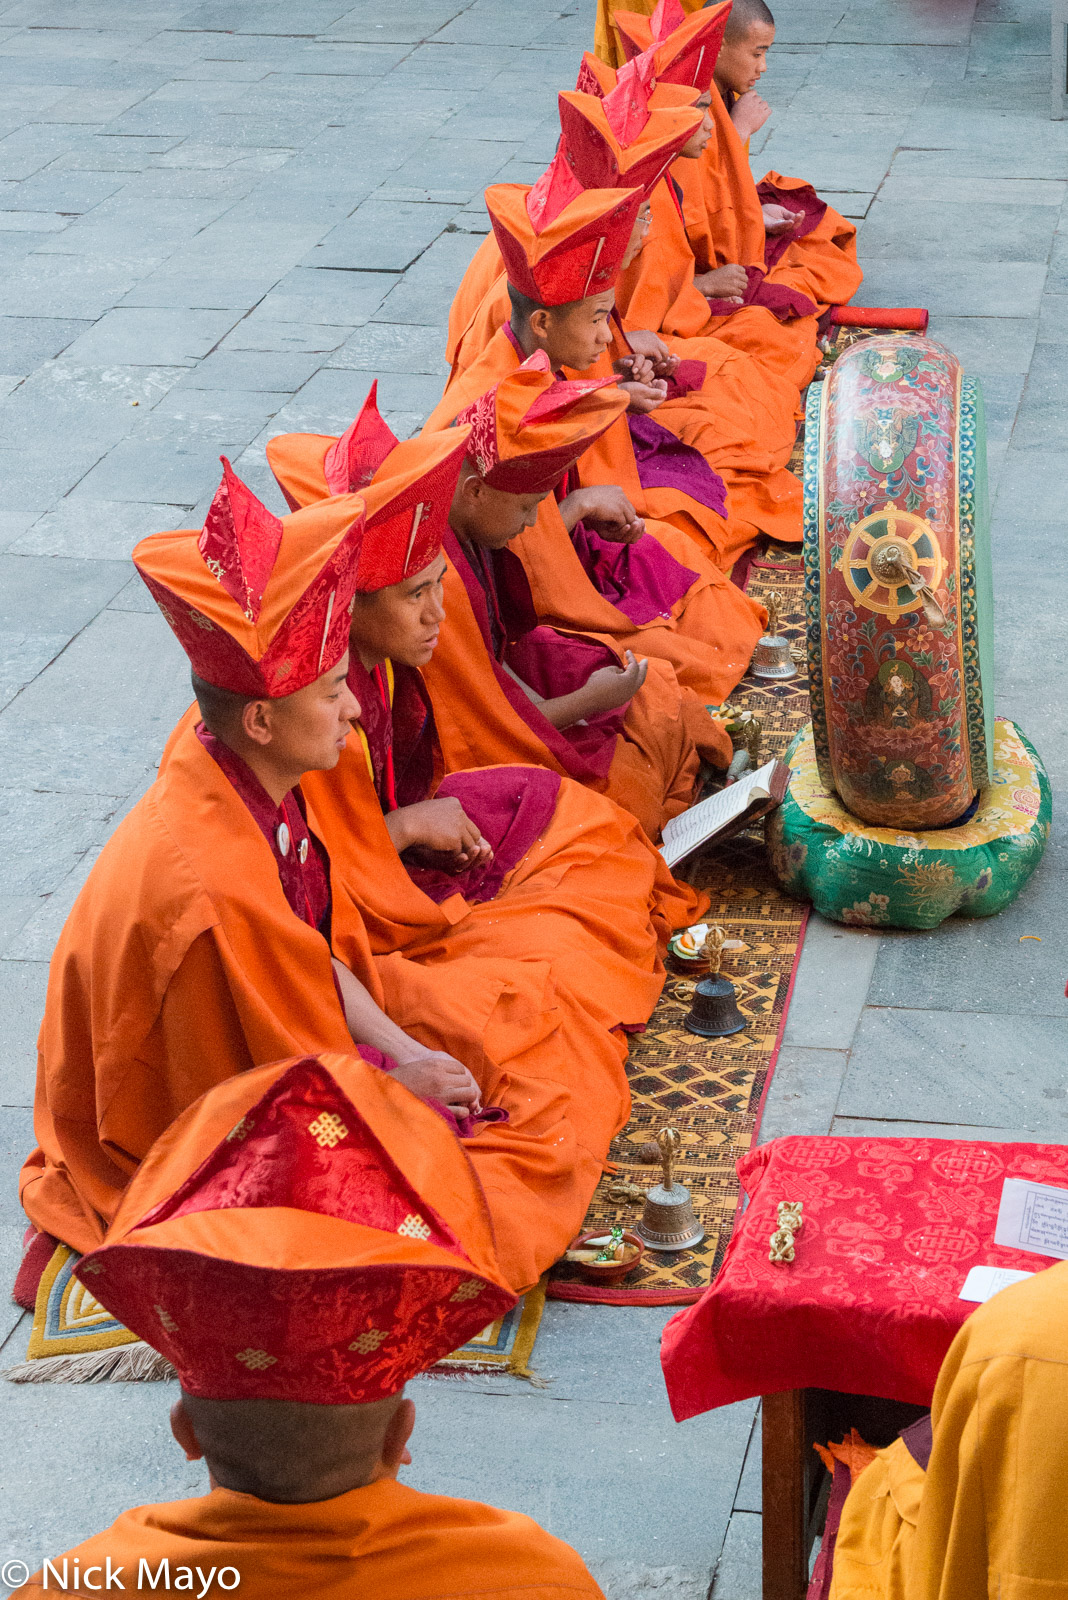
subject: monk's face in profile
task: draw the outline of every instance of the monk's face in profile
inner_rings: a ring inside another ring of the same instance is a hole
[[[286,788],[292,787],[305,772],[332,769],[337,763],[353,720],[359,717],[360,705],[346,683],[349,658],[348,651],[336,665],[308,686],[287,697],[268,700],[251,700],[246,704],[241,720],[241,732],[257,755],[257,765],[265,761],[280,778],[289,778]]]
[[[679,152],[680,158],[696,159],[703,153],[710,139],[713,127],[713,119],[710,111],[711,93],[706,91],[695,103],[695,108],[703,111],[704,115],[702,122]]]
[[[775,37],[775,25],[755,20],[739,38],[725,40],[716,63],[715,80],[721,89],[741,95],[753,89],[767,69],[767,56]]]
[[[554,371],[564,367],[580,372],[587,370],[612,343],[610,316],[615,303],[615,294],[612,290],[561,306],[539,308],[530,317],[530,329],[537,347],[545,351]]]
[[[491,487],[479,475],[470,462],[465,462],[450,511],[450,525],[460,538],[480,547],[493,550],[504,548],[524,530],[533,526],[537,518],[538,509],[546,494],[511,494]]]
[[[350,636],[352,647],[368,670],[387,659],[414,667],[424,667],[432,657],[445,613],[443,603],[443,582],[446,570],[446,559],[440,554],[423,569],[403,582],[369,593],[356,593]]]
[[[643,249],[649,229],[651,220],[651,201],[642,201],[621,266],[621,271],[630,266]]]

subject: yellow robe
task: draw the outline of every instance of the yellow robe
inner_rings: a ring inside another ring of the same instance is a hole
[[[979,1308],[960,1330],[941,1368],[932,1408],[934,1448],[925,1474],[900,1440],[877,1456],[856,1481],[844,1505],[835,1556],[831,1600],[877,1597],[895,1600],[1068,1600],[1068,1520],[1062,1488],[1068,1493],[1068,1262],[1060,1263],[1004,1291]]]

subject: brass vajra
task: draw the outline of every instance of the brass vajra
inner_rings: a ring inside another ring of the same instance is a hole
[[[795,1258],[795,1252],[794,1235],[786,1229],[780,1229],[771,1234],[769,1260],[774,1263],[792,1263]]]
[[[608,1191],[608,1198],[615,1202],[621,1202],[636,1203],[644,1200],[645,1192],[640,1186],[624,1179],[620,1179],[612,1183]]]
[[[777,1204],[777,1226],[770,1238],[769,1260],[776,1264],[792,1263],[795,1259],[795,1237],[803,1228],[803,1203],[799,1201],[792,1202],[784,1201]]]
[[[761,751],[763,732],[763,722],[748,709],[741,710],[725,707],[721,714],[726,720],[726,726],[736,753],[742,749],[746,751],[753,766],[758,766]]]
[[[657,1140],[660,1149],[663,1185],[664,1189],[670,1192],[674,1186],[674,1166],[682,1142],[681,1137],[677,1130],[671,1127],[665,1127],[659,1134]]]
[[[708,973],[713,976],[718,975],[721,969],[723,956],[723,950],[727,937],[724,929],[718,925],[711,925],[709,929],[701,953],[706,960]]]

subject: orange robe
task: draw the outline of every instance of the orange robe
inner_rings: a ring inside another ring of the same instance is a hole
[[[686,531],[650,515],[646,529],[677,561],[695,573],[695,581],[667,613],[636,624],[595,586],[585,570],[552,496],[542,501],[535,526],[521,533],[509,547],[523,563],[538,619],[561,628],[607,638],[619,649],[670,662],[686,694],[703,706],[724,704],[746,670],[767,618],[764,608],[750,599],[702,552],[703,533],[688,515]],[[572,472],[584,485],[614,481],[637,507],[668,499],[673,491],[642,488],[623,416],[581,456]],[[438,427],[453,408],[452,422],[484,370],[478,362],[467,377],[452,384],[434,414]],[[728,545],[727,525],[721,518],[708,519],[709,526],[718,526],[717,544]],[[486,358],[504,366],[508,356],[496,343]],[[727,740],[720,748],[724,765],[731,758]],[[512,347],[511,354],[517,368],[521,357]],[[616,472],[615,479],[605,479],[604,472]]]
[[[517,1291],[527,1288],[559,1257],[579,1228],[602,1171],[610,1142],[630,1113],[623,1030],[644,1026],[659,996],[665,975],[658,951],[673,930],[700,914],[704,902],[674,880],[658,854],[623,811],[576,785],[562,782],[553,819],[492,901],[470,905],[456,894],[438,906],[410,879],[386,831],[358,734],[354,731],[333,774],[308,774],[301,786],[313,831],[330,852],[331,947],[396,1025],[429,1048],[441,1049],[463,1061],[478,1079],[484,1103],[507,1110],[507,1123],[486,1123],[464,1142],[491,1208],[501,1272]],[[200,714],[195,706],[186,713],[165,747],[157,788],[202,747],[193,732]],[[232,1074],[222,1069],[172,1108],[151,1139],[206,1088]],[[79,1243],[30,1212],[34,1222],[79,1248]],[[281,1058],[276,1049],[233,1070]],[[184,1032],[196,1050],[198,1035],[186,1016]],[[345,1044],[335,1048],[356,1052],[343,1021]],[[227,894],[224,856],[218,896]],[[306,1042],[281,1054],[312,1050]]]
[[[615,295],[625,328],[655,331],[679,358],[704,361],[707,370],[701,388],[663,402],[651,417],[701,454],[724,481],[729,499],[726,523],[674,489],[641,488],[625,417],[618,420],[581,458],[576,469],[583,483],[619,483],[641,513],[684,531],[724,571],[762,534],[789,542],[801,537],[802,491],[798,479],[786,469],[796,436],[797,387],[793,382],[706,332],[711,320],[707,301],[693,287],[694,262],[677,208],[663,183],[653,195],[653,225],[644,249],[620,281]],[[453,369],[449,387],[466,378],[512,315],[496,240],[490,234],[473,259],[453,301],[447,353]],[[580,377],[604,375],[629,348],[618,337],[613,350]],[[639,297],[640,309],[632,310],[628,302],[640,275],[658,288]],[[677,318],[667,314],[681,295],[684,303]]]
[[[646,528],[679,562],[697,573],[697,580],[667,614],[637,624],[597,588],[587,574],[552,496],[542,502],[535,527],[523,531],[509,547],[523,563],[538,618],[550,625],[610,639],[617,648],[670,663],[686,696],[694,696],[701,706],[724,704],[745,672],[766,623],[766,609],[744,594],[700,549],[693,538],[670,525],[649,519]],[[724,762],[731,759],[725,743],[721,751]]]
[[[631,816],[608,799],[562,777],[550,821],[490,899],[467,901],[459,891],[437,903],[412,879],[391,840],[358,730],[350,737],[334,770],[307,774],[302,786],[314,831],[327,847],[331,860],[332,939],[335,952],[360,977],[392,1017],[396,1004],[415,1017],[426,1000],[405,992],[404,981],[436,988],[459,961],[470,961],[472,981],[480,963],[487,976],[480,997],[467,992],[463,1002],[481,1020],[489,991],[526,963],[537,967],[540,994],[548,967],[558,997],[568,994],[605,1030],[644,1026],[659,998],[665,973],[658,952],[691,902]],[[576,1087],[590,1084],[585,1064],[575,1061]],[[613,1094],[627,1097],[613,1070]],[[403,982],[389,975],[403,966]],[[563,1082],[567,1065],[556,1069]],[[490,1049],[481,1033],[477,1044]]]
[[[162,1569],[170,1581],[156,1586],[205,1592],[195,1569],[220,1575],[207,1591],[207,1600],[235,1591],[245,1600],[355,1600],[458,1600],[464,1596],[499,1600],[603,1600],[602,1592],[575,1551],[525,1516],[466,1500],[422,1493],[388,1478],[321,1502],[282,1505],[219,1487],[198,1498],[141,1507],[124,1513],[106,1530],[67,1552],[67,1594],[88,1600],[103,1590],[108,1568],[125,1567],[120,1579],[129,1593],[147,1568],[144,1590]],[[40,1572],[14,1592],[19,1598],[56,1592],[57,1580],[49,1573],[47,1590]],[[52,1557],[53,1566],[63,1578],[63,1557]],[[75,1561],[82,1583],[74,1587]]]
[[[799,291],[815,304],[815,313],[779,321],[767,307],[749,304],[727,315],[707,318],[707,330],[803,389],[818,366],[817,321],[829,305],[847,303],[859,288],[863,275],[856,261],[856,228],[828,205],[822,220],[803,238],[792,240],[767,272],[766,283]],[[767,238],[757,186],[750,169],[747,144],[739,136],[721,94],[713,87],[710,110],[716,127],[700,159],[675,161],[671,171],[681,190],[686,231],[699,274],[729,263],[764,269]],[[784,191],[807,187],[804,181],[769,172],[763,180]],[[788,194],[780,202],[789,206]]]
[[[712,317],[708,300],[695,286],[696,263],[680,206],[669,178],[658,184],[650,197],[651,219],[646,245],[622,275],[616,289],[616,305],[627,329],[647,328],[660,334],[676,353],[708,360],[708,347],[719,354],[713,368],[718,378],[721,367],[736,386],[749,379],[744,392],[759,433],[774,461],[753,454],[733,463],[766,472],[787,461],[797,432],[795,414],[800,383],[791,372],[779,372],[760,343],[738,350],[729,336],[734,318]],[[815,352],[815,319],[802,340],[792,324],[780,324],[763,307],[743,307],[736,315],[748,315],[751,310],[770,323],[766,333],[777,338],[783,328],[799,350]],[[677,161],[673,173],[702,165],[697,161]]]
[[[460,575],[450,560],[445,579],[445,620],[434,656],[423,672],[431,697],[445,765],[452,773],[479,766],[527,764],[574,775],[582,769],[563,748],[565,742],[532,703],[518,711],[502,685]],[[701,758],[722,765],[724,731],[690,697],[686,700],[670,664],[652,658],[644,686],[631,701],[605,777],[589,772],[580,779],[589,788],[605,794],[635,818],[650,838],[658,838],[665,822],[693,803]],[[682,883],[677,886],[687,908],[682,921],[692,921],[700,898]]]

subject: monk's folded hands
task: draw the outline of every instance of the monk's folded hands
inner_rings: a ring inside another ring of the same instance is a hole
[[[647,357],[652,367],[652,373],[655,378],[668,379],[674,375],[678,368],[681,358],[672,352],[656,332],[646,329],[640,330],[627,330],[627,342],[635,354]]]
[[[770,235],[781,235],[792,231],[803,219],[804,213],[791,211],[779,204],[767,204],[762,206],[762,212],[766,233]]]

